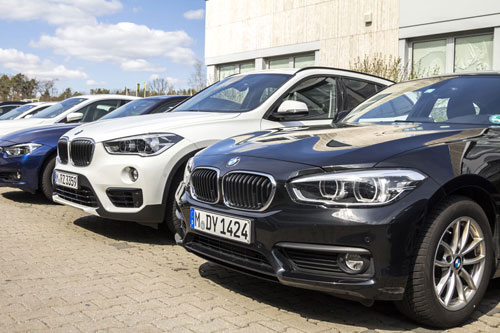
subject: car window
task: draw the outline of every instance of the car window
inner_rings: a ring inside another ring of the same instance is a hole
[[[172,111],[174,112],[195,111],[214,112],[245,112],[254,109],[266,101],[269,96],[286,82],[291,76],[287,74],[260,74],[251,74],[231,76],[213,85],[187,100]]]
[[[118,118],[143,114],[145,112],[150,109],[155,107],[158,103],[158,100],[154,99],[138,99],[132,101],[110,113],[101,118],[101,120]]]
[[[348,78],[344,78],[342,79],[344,86],[344,99],[343,110],[350,110],[354,108],[364,101],[368,98],[372,96],[380,90],[379,85],[372,83],[360,80]]]
[[[337,79],[330,77],[319,77],[308,79],[302,82],[283,98],[283,100],[291,100],[303,102],[308,106],[308,115],[299,120],[318,119],[330,119],[334,118],[337,112]]]
[[[68,110],[73,107],[87,100],[88,99],[79,97],[75,98],[71,98],[64,100],[49,107],[41,111],[36,113],[32,118],[54,118]]]
[[[35,105],[31,105],[25,104],[27,105],[23,105],[16,107],[15,107],[8,112],[5,113],[0,116],[0,120],[9,120],[14,119],[25,112],[35,107]]]
[[[123,100],[112,99],[114,100],[103,100],[92,103],[79,110],[75,111],[83,114],[83,118],[80,122],[82,123],[91,122],[99,119],[113,111],[118,108],[121,104]]]
[[[8,112],[18,107],[18,105],[3,105],[5,106],[0,106],[0,115],[6,114]]]
[[[184,100],[182,99],[173,99],[175,100],[170,100],[162,105],[151,112],[152,114],[161,113],[168,111],[173,108],[181,102]]]
[[[463,76],[444,76],[410,81],[393,85],[359,105],[342,121],[347,122],[392,122],[396,121],[419,122],[447,123],[482,124],[500,124],[500,96],[498,92],[500,88],[500,75],[465,75]]]

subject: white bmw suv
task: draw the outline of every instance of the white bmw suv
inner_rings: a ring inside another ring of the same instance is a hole
[[[198,151],[227,137],[248,132],[287,126],[328,125],[338,117],[393,82],[378,77],[345,70],[315,67],[301,69],[271,70],[231,76],[209,87],[178,106],[170,113],[97,122],[78,127],[63,135],[58,144],[58,156],[54,174],[55,189],[53,198],[56,202],[79,208],[88,213],[108,218],[132,221],[155,227],[162,223],[172,231],[176,222],[175,213],[175,190],[182,179],[185,163]]]

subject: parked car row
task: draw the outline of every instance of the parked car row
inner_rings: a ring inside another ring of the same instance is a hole
[[[396,84],[378,77],[349,71],[325,68],[306,68],[297,70],[264,71],[231,76],[213,85],[162,114],[136,115],[158,111],[151,98],[135,100],[95,122],[81,125],[52,125],[9,134],[1,139],[0,179],[3,165],[10,165],[10,175],[19,178],[2,184],[34,191],[40,188],[56,202],[78,208],[95,215],[169,229],[174,234],[177,243],[193,254],[240,272],[291,286],[322,291],[370,305],[376,300],[393,300],[402,312],[419,323],[436,327],[454,327],[468,318],[484,296],[490,279],[499,275],[498,262],[500,258],[499,179],[500,152],[498,127],[500,123],[499,103],[500,73],[454,74],[415,80]],[[73,110],[59,112],[53,117],[69,123],[74,119],[85,123],[86,113]],[[0,122],[0,131],[29,125],[27,120],[3,127]],[[26,184],[22,183],[30,171],[32,176]]]

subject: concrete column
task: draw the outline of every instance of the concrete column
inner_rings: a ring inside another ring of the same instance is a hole
[[[445,65],[445,70],[444,68],[445,73],[453,73],[454,71],[455,51],[455,42],[453,37],[449,37],[446,41]]]
[[[207,74],[207,85],[210,85],[217,81],[218,81],[217,70],[216,66],[214,65],[208,65],[207,68],[206,72]]]
[[[266,67],[265,63],[264,58],[256,58],[255,61],[255,71],[262,70],[266,69]]]
[[[495,27],[494,29],[493,42],[493,70],[499,71],[500,69],[500,27]]]
[[[400,39],[398,43],[398,55],[401,60],[403,65],[405,65],[409,63],[411,59],[410,58],[408,52],[408,48],[406,39]],[[412,65],[407,65],[410,66]]]
[[[316,50],[314,53],[315,57],[315,66],[321,66],[320,57],[320,50]]]

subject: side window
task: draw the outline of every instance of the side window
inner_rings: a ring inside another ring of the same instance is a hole
[[[351,110],[364,101],[373,95],[380,90],[378,85],[364,81],[360,80],[343,78],[344,88],[345,89],[344,96],[344,101],[343,105],[344,110]]]
[[[174,107],[182,101],[181,99],[177,99],[175,100],[169,101],[160,106],[151,112],[151,114],[162,113],[167,111]]]
[[[309,114],[299,120],[314,120],[334,118],[337,112],[337,79],[330,77],[319,77],[306,80],[301,83],[290,92],[283,100],[293,100],[303,102],[307,105]]]
[[[95,102],[88,105],[82,109],[75,112],[79,112],[83,114],[83,119],[79,122],[85,123],[94,121],[106,115],[110,112],[114,110],[118,107],[126,103],[122,100],[103,100],[101,101]]]

